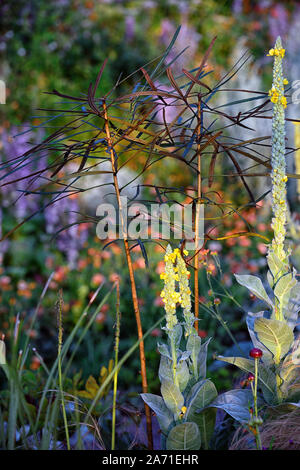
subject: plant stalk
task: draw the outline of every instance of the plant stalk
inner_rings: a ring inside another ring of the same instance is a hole
[[[67,447],[68,450],[71,450],[69,436],[68,425],[66,413],[64,397],[62,376],[61,355],[63,334],[62,317],[62,295],[61,290],[59,294],[58,307],[58,368],[59,384],[62,406],[63,419],[64,423],[66,437]]]
[[[197,127],[197,200],[196,204],[195,225],[195,247],[196,251],[194,259],[194,289],[195,303],[194,301],[195,318],[196,318],[194,326],[198,334],[199,324],[198,326],[199,310],[199,246],[198,248],[199,240],[199,222],[201,202],[202,185],[201,176],[201,159],[200,146],[201,124],[201,99],[199,94],[198,99]]]
[[[106,104],[103,99],[103,107],[107,145],[110,156],[113,175],[113,179],[121,221],[126,259],[128,267],[130,279],[132,299],[136,321],[138,333],[140,357],[142,384],[143,393],[147,393],[148,389],[147,381],[146,366],[145,353],[141,320],[137,294],[133,268],[128,240],[126,227],[124,226],[122,202],[117,174],[117,162],[116,162],[110,130]],[[151,411],[147,404],[145,404],[145,410],[147,426],[148,446],[149,450],[153,449],[152,424]]]
[[[116,283],[117,300],[116,305],[116,321],[115,344],[115,365],[114,363],[115,369],[114,377],[113,392],[113,399],[112,422],[112,436],[111,449],[115,451],[115,437],[116,415],[116,405],[117,391],[118,369],[118,356],[119,352],[120,330],[120,287],[119,280],[117,280]]]

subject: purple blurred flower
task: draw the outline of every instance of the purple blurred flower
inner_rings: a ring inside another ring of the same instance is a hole
[[[232,10],[235,15],[238,15],[242,13],[243,9],[243,0],[234,0]]]
[[[283,37],[287,34],[289,27],[288,15],[286,10],[284,6],[280,4],[276,4],[272,9],[272,16],[269,16],[269,31],[271,38],[272,42],[275,42],[277,37],[279,36]]]
[[[57,247],[66,257],[71,270],[75,268],[76,263],[80,249],[82,248],[88,236],[88,228],[79,229],[79,225],[77,224],[79,207],[77,198],[71,198],[66,195],[60,194],[53,203],[45,209],[45,213],[46,229],[47,233],[54,235],[59,232],[55,238]]]
[[[24,157],[21,156],[32,147],[34,142],[41,139],[40,132],[36,133],[31,131],[18,135],[23,130],[13,127],[8,130],[2,130],[2,147],[0,151],[0,170],[1,184],[17,180],[16,182],[0,187],[0,194],[2,201],[2,206],[11,208],[15,217],[20,220],[29,215],[38,209],[41,197],[37,194],[25,194],[26,191],[34,192],[41,183],[39,175],[29,177],[32,173],[43,169],[46,164],[46,156],[35,154]]]
[[[167,63],[171,62],[175,57],[187,47],[188,47],[185,53],[179,56],[176,60],[173,66],[175,70],[179,73],[181,73],[183,67],[185,67],[192,63],[195,57],[198,47],[199,42],[201,35],[192,27],[188,23],[182,14],[181,28],[177,39],[166,59]],[[161,25],[161,31],[160,40],[165,47],[169,45],[176,30],[174,23],[167,19],[163,19]]]
[[[156,122],[163,124],[165,119],[167,124],[171,123],[176,117],[179,113],[181,111],[182,107],[181,101],[177,100],[173,98],[164,97],[164,101],[167,105],[163,104],[158,98],[157,100],[159,104],[155,110],[156,116],[155,118]],[[166,85],[162,85],[157,81],[153,84],[155,84],[156,88],[162,91],[169,92],[174,92],[174,89],[171,87]]]
[[[133,40],[135,33],[135,27],[136,21],[134,17],[130,15],[125,18],[125,39],[127,42],[131,42]]]

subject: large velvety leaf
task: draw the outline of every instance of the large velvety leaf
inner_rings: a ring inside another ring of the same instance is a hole
[[[273,354],[275,363],[278,364],[283,356],[287,354],[293,342],[294,338],[293,332],[289,326],[284,322],[277,320],[262,318],[255,320],[254,329],[258,336],[259,341],[261,341],[269,350]]]
[[[256,319],[265,317],[264,316],[265,311],[261,311],[256,313],[248,312],[248,314],[246,320],[247,325],[249,334],[250,336],[254,347],[257,348],[261,349],[263,352],[262,360],[264,364],[269,365],[273,364],[273,356],[271,352],[259,341],[254,330],[254,326]]]
[[[280,368],[279,374],[282,380],[280,387],[280,389],[285,399],[287,399],[290,394],[294,392],[295,386],[297,391],[300,386],[299,364],[295,364],[293,361],[293,353],[289,353],[285,358]]]
[[[153,394],[147,393],[142,393],[141,396],[144,402],[155,412],[160,428],[163,433],[167,434],[169,428],[173,421],[173,416],[170,410],[166,406],[162,398],[162,397]]]
[[[170,432],[167,439],[166,446],[167,450],[199,450],[201,445],[201,440],[200,433],[198,427],[195,423],[191,422],[185,422],[174,427]]]
[[[190,378],[190,375],[188,366],[186,361],[181,359],[177,365],[176,374],[176,376],[178,380],[179,386],[180,391],[183,392],[186,388],[187,385]]]
[[[224,393],[218,396],[209,406],[222,409],[236,420],[242,423],[247,423],[250,418],[249,407],[253,406],[253,398],[252,391],[247,389],[247,390],[236,389]]]
[[[173,380],[172,361],[165,356],[161,356],[158,374],[159,376],[160,382],[162,382],[164,380],[168,380],[172,381]]]
[[[217,391],[215,387],[214,383],[208,379],[197,383],[192,388],[187,399],[188,407],[186,415],[188,420],[197,422],[197,413],[204,408],[214,400],[217,395]]]
[[[289,268],[288,263],[284,262],[286,261],[281,261],[273,251],[270,251],[267,256],[267,260],[271,275],[268,278],[270,286],[273,288],[275,283],[276,283],[280,274],[288,272]]]
[[[200,353],[199,351],[198,360],[198,378],[200,379],[204,379],[206,378],[207,360],[207,349],[209,344],[211,340],[211,338],[209,338],[205,343],[201,344]]]
[[[163,343],[158,343],[157,346],[157,348],[159,352],[162,356],[166,356],[167,358],[172,359],[171,357],[171,353],[170,353],[168,345],[167,345]]]
[[[194,385],[189,394],[187,399],[188,405],[186,416],[187,421],[195,422],[198,425],[201,437],[201,441],[205,449],[207,449],[211,437],[214,430],[216,414],[213,409],[203,409],[206,407],[218,396],[214,383],[209,380],[204,380]]]
[[[230,356],[240,355],[240,357],[249,358],[249,353],[252,348],[253,348],[253,344],[252,341],[248,340],[249,341],[240,341],[239,343],[235,344],[234,344],[229,347],[224,351],[224,355],[225,357]],[[224,367],[224,365],[221,361],[215,360],[209,367],[209,371],[214,371]]]
[[[276,297],[278,300],[278,307],[281,315],[285,313],[283,312],[287,309],[289,302],[291,291],[295,285],[296,287],[297,282],[295,278],[291,272],[280,277],[280,278],[275,285],[274,289],[274,293]]]
[[[186,361],[181,360],[177,365],[176,371],[176,375],[178,380],[180,391],[184,391],[186,387],[190,377],[189,370]],[[167,380],[173,382],[173,365],[172,361],[165,356],[161,356],[160,364],[159,369],[159,375],[160,381]]]
[[[270,299],[265,290],[261,280],[257,277],[252,275],[239,275],[235,274],[235,277],[239,284],[240,284],[248,288],[254,295],[260,299],[265,301],[272,309],[273,307],[273,303]]]
[[[287,307],[283,310],[284,316],[287,322],[291,329],[294,329],[297,323],[300,309],[300,281],[296,283],[291,290],[289,300]]]
[[[163,397],[165,403],[168,409],[177,417],[181,412],[181,408],[183,407],[184,403],[184,398],[178,387],[171,381],[169,380],[163,380],[161,386],[161,393]]]
[[[198,415],[197,422],[199,429],[201,437],[202,446],[205,450],[209,449],[209,444],[212,436],[214,432],[216,419],[216,409],[212,408],[205,408],[205,409],[201,411]]]
[[[183,330],[181,325],[179,324],[175,325],[175,326],[173,330],[174,332],[174,336],[176,347],[178,348],[180,347],[181,337],[182,339],[182,334]]]
[[[201,346],[201,339],[198,335],[194,335],[194,334],[189,336],[187,341],[186,348],[190,353],[191,368],[192,372],[196,379],[198,378],[198,357],[200,352]]]

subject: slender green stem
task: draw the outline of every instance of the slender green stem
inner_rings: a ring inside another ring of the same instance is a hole
[[[254,409],[256,421],[259,420],[258,419],[257,399],[258,376],[258,365],[259,359],[255,357],[255,373],[254,390],[254,392],[252,387],[254,402]],[[258,450],[262,450],[262,446],[261,441],[259,427],[258,423],[256,422],[255,427],[255,433],[256,445]]]
[[[173,366],[172,364],[173,373],[173,377],[174,383],[177,387],[179,384],[178,385],[177,368],[177,356],[176,345],[174,336],[174,332],[171,332],[170,337],[171,348],[172,360]]]
[[[116,284],[117,295],[116,312],[116,322],[115,345],[115,365],[114,363],[115,369],[114,375],[113,392],[113,399],[112,422],[112,434],[111,449],[115,451],[115,436],[116,414],[116,405],[117,391],[118,369],[118,356],[119,352],[120,330],[120,290],[119,281],[117,281]]]
[[[139,346],[140,340],[139,338],[134,345],[129,349],[114,368],[108,375],[102,384],[99,388],[89,409],[84,422],[86,424],[90,418],[95,407],[101,395],[107,386],[112,380],[114,376],[116,368],[119,372],[122,366],[135,350]],[[165,316],[162,316],[143,336],[143,341],[150,335],[151,331],[160,325],[163,320],[164,320]]]
[[[257,395],[258,377],[258,363],[259,359],[255,358],[255,375],[254,392],[254,407],[256,419],[258,417],[257,402]]]
[[[59,294],[58,309],[58,365],[59,387],[61,396],[62,408],[63,417],[65,430],[67,445],[67,449],[71,451],[69,435],[67,418],[65,405],[63,388],[62,373],[62,363],[61,359],[62,341],[63,336],[62,315],[62,295],[61,290]]]
[[[236,340],[231,332],[230,328],[228,327],[226,323],[221,316],[221,315],[214,310],[205,305],[204,303],[199,300],[199,302],[203,309],[207,312],[221,324],[235,345],[243,355],[244,353]]]

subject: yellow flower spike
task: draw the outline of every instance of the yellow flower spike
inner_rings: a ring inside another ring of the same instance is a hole
[[[272,151],[271,160],[272,170],[271,174],[272,182],[272,208],[273,214],[271,226],[274,232],[274,236],[269,251],[270,253],[274,252],[281,262],[287,260],[288,252],[285,247],[286,224],[287,220],[286,191],[286,183],[285,138],[285,109],[287,106],[287,100],[284,94],[284,85],[288,84],[288,80],[283,77],[283,59],[285,55],[285,50],[282,46],[281,39],[279,36],[275,42],[274,52],[269,54],[274,56],[273,73],[273,85],[270,91],[270,101],[275,104],[273,108],[272,129]],[[280,275],[279,271],[275,276]]]
[[[188,256],[189,252],[187,250],[183,250],[183,254],[186,256]]]
[[[269,56],[278,56],[276,57],[280,56],[282,59],[285,55],[285,49],[281,48],[274,48],[270,49],[268,54],[266,55]]]
[[[160,276],[164,281],[164,288],[161,293],[161,298],[163,299],[165,312],[166,312],[166,326],[167,330],[171,332],[178,323],[176,315],[176,303],[178,302],[180,293],[176,291],[177,274],[175,272],[175,268],[174,264],[176,260],[176,253],[172,252],[172,249],[170,245],[168,245],[164,259],[165,259],[165,271]]]
[[[177,260],[179,283],[179,288],[181,296],[181,300],[180,302],[183,309],[183,313],[185,321],[185,330],[188,335],[192,334],[193,330],[194,316],[191,311],[192,307],[191,300],[191,291],[189,285],[189,272],[186,266],[185,262],[180,253],[179,253]]]
[[[280,101],[284,108],[288,107],[287,106],[287,101],[286,97],[283,96],[281,99],[281,101]]]

